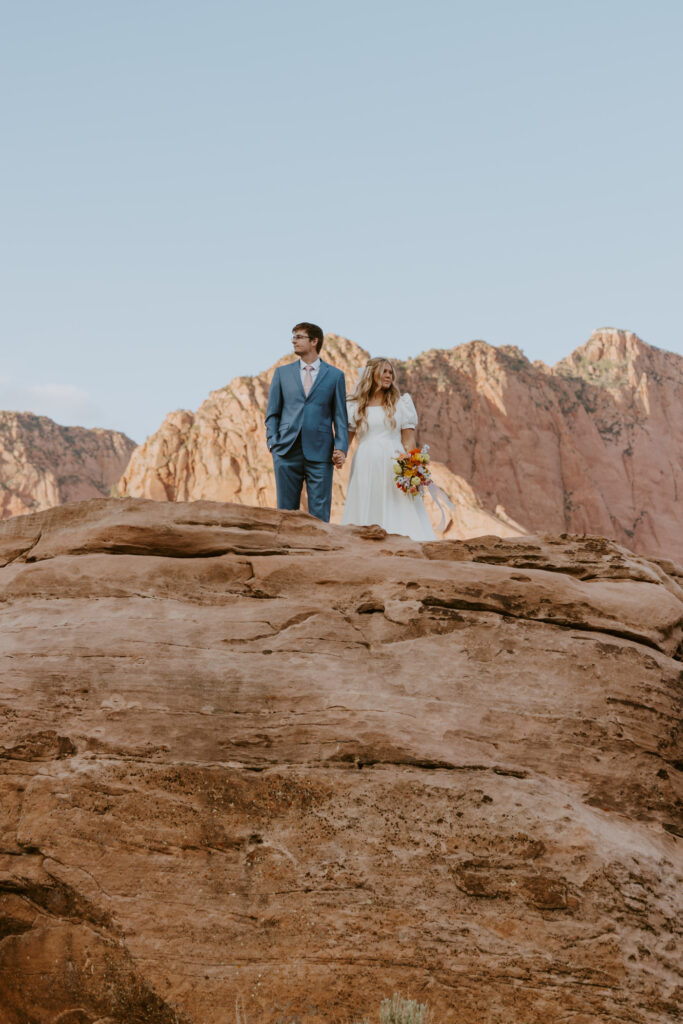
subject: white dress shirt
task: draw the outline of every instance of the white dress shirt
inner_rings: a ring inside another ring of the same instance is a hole
[[[320,357],[318,357],[314,363],[306,364],[300,358],[300,371],[302,386],[303,386],[305,379],[305,368],[308,364],[311,368],[311,374],[312,386],[315,382],[320,366]]]

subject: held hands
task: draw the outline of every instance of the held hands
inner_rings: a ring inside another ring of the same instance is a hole
[[[336,469],[341,469],[344,465],[346,459],[346,455],[343,451],[335,449],[332,454],[332,461]]]

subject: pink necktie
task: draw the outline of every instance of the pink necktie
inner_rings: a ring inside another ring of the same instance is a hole
[[[303,385],[306,396],[308,396],[312,386],[312,372],[311,374],[312,367],[309,365],[305,365],[305,375]]]

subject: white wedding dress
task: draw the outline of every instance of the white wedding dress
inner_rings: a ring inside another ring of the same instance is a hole
[[[417,427],[417,414],[411,396],[406,393],[399,398],[395,412],[396,427],[392,428],[381,406],[367,406],[367,425],[357,436],[357,449],[352,462],[347,495],[341,524],[380,525],[389,533],[405,535],[419,541],[436,540],[435,535],[421,497],[410,497],[396,487],[392,464],[395,454],[403,450],[401,430]],[[347,407],[349,429],[355,430],[357,403],[349,399]]]

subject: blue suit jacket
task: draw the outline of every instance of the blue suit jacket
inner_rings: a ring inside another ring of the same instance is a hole
[[[304,457],[312,461],[329,461],[334,448],[346,452],[348,448],[348,422],[347,418],[345,378],[340,370],[321,360],[319,370],[308,396],[304,392],[300,371],[300,359],[276,369],[270,387],[265,422],[268,449],[276,454],[285,456],[301,432]]]

